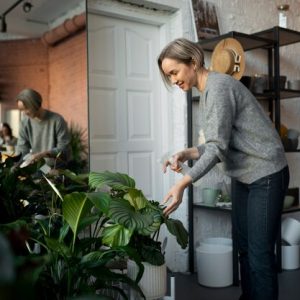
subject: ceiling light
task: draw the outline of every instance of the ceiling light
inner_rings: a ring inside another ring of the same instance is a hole
[[[7,32],[7,25],[5,19],[5,17],[3,16],[1,16],[1,32],[3,33]]]
[[[34,6],[29,2],[25,2],[23,5],[23,11],[27,13],[31,11],[31,8]]]

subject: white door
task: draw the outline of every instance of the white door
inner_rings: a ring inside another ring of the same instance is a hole
[[[90,143],[90,165],[91,171],[100,171],[109,170],[128,174],[135,179],[137,187],[143,190],[145,196],[153,199],[160,200],[162,187],[162,172],[157,160],[161,154],[161,116],[160,77],[156,61],[159,50],[159,27],[136,22],[93,14],[88,14],[89,93],[89,121]]]

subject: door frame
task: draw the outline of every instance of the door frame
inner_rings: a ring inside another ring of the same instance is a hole
[[[87,13],[91,13],[106,16],[149,24],[159,26],[160,44],[165,45],[170,41],[179,36],[182,36],[182,13],[178,6],[170,7],[172,6],[165,6],[163,11],[152,10],[129,4],[107,0],[103,1],[87,1]],[[163,99],[161,107],[162,111],[162,116],[164,116],[161,121],[162,129],[162,136],[161,134],[162,142],[162,153],[165,153],[171,150],[170,145],[174,144],[173,137],[173,125],[174,119],[171,107],[174,101],[178,101],[178,97],[184,98],[184,102],[186,96],[181,93],[179,94],[168,92],[162,80],[161,79],[160,90],[161,99]],[[175,176],[169,172],[168,176],[163,176],[163,185],[162,187],[164,195],[168,192],[169,188],[175,180]],[[172,30],[176,27],[176,31]],[[176,5],[176,0],[173,4]]]
[[[113,0],[87,0],[87,14],[91,13],[106,16],[144,23],[159,26],[159,36],[161,48],[169,42],[179,37],[183,37],[183,19],[184,7],[175,0],[168,1],[169,6],[163,6],[161,11],[148,9],[140,6],[136,6],[123,2],[117,2]],[[161,105],[162,119],[161,142],[162,154],[175,149],[182,149],[187,146],[187,123],[186,118],[187,108],[186,93],[181,91],[175,90],[170,93],[161,79],[160,88],[160,93],[162,101]],[[180,271],[184,272],[189,270],[189,250],[182,251],[177,245],[175,239],[169,238],[166,253],[166,260],[170,268],[174,271]],[[182,176],[168,171],[163,177],[162,187],[162,191],[165,196],[168,192],[169,188]],[[183,196],[183,203],[180,210],[174,212],[174,217],[178,216],[182,221],[185,226],[188,226],[188,194],[186,191]],[[155,1],[147,1],[141,0],[137,3],[147,3]],[[168,235],[161,231],[161,237]]]

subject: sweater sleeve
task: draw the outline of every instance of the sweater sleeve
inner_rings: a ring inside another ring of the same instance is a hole
[[[17,140],[16,152],[17,154],[21,154],[22,156],[23,157],[30,152],[31,146],[29,140],[27,129],[28,131],[28,129],[25,123],[26,119],[23,119],[21,122],[19,132],[19,136]]]
[[[67,124],[63,118],[62,117],[56,122],[55,129],[57,142],[55,147],[50,150],[53,156],[54,155],[55,156],[59,154],[59,153],[63,153],[64,155],[68,155],[70,140],[70,138]]]
[[[203,99],[201,99],[200,108],[202,110],[203,122],[203,127],[205,143],[199,146],[198,149],[200,157],[188,173],[192,178],[193,182],[196,181],[202,177],[219,162],[224,161],[227,152],[232,130],[232,126],[234,122],[235,113],[234,100],[234,94],[233,90],[223,85],[214,84],[213,88],[209,88],[203,95]]]

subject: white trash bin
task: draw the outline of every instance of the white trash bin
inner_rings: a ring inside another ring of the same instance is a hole
[[[215,245],[215,244],[219,245],[230,246],[232,247],[232,240],[231,238],[217,237],[213,237],[209,238],[205,238],[203,241],[200,242],[200,246],[203,245]]]
[[[232,247],[227,245],[211,244],[200,245],[200,246],[196,248],[197,268],[198,276],[198,280],[199,284],[209,287],[224,287],[229,286],[233,284],[233,279],[232,256]]]

